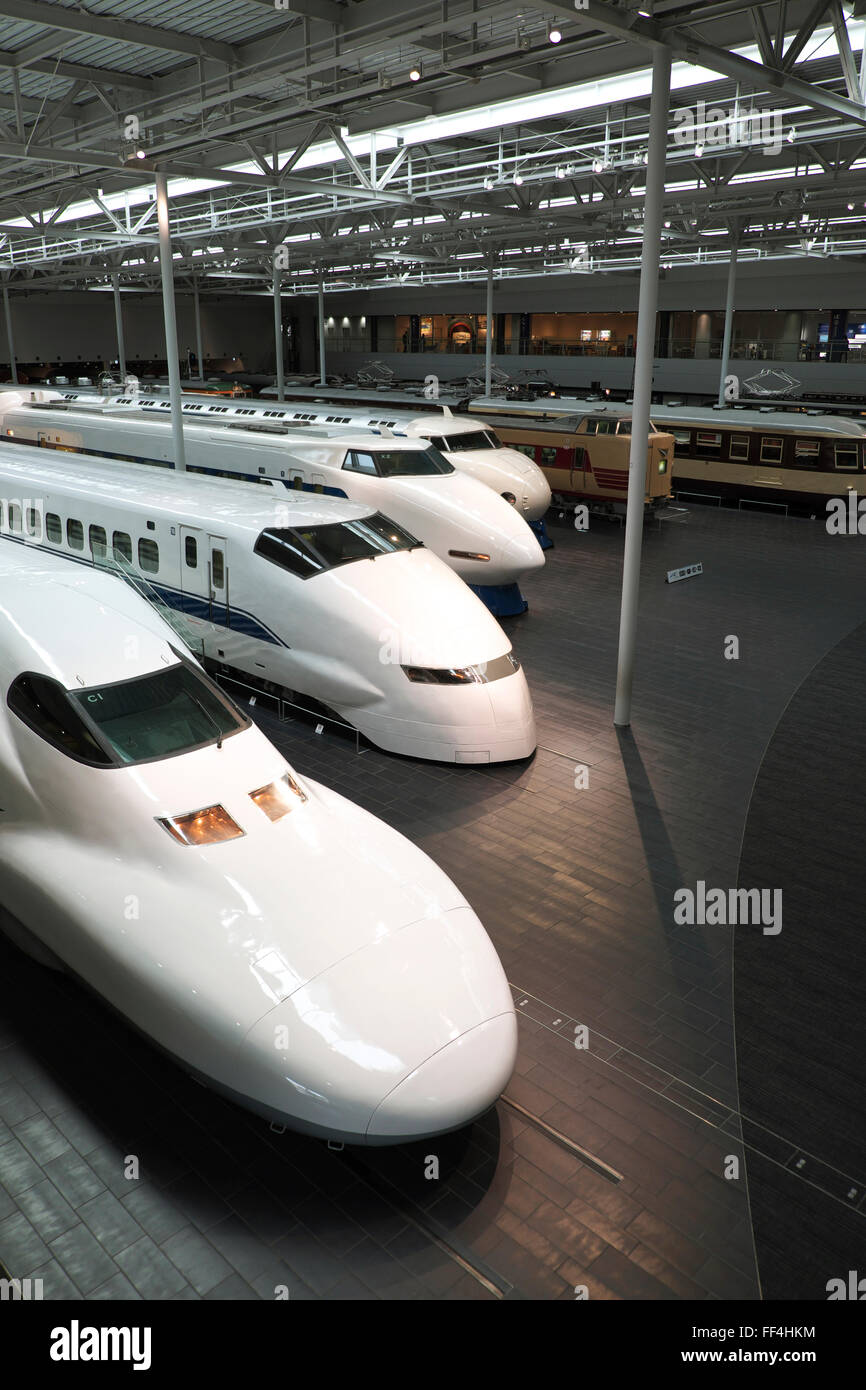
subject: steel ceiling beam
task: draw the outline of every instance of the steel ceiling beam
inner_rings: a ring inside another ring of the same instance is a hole
[[[40,60],[29,63],[29,70],[53,77],[57,76],[75,81],[98,82],[117,87],[123,87],[148,93],[155,93],[157,89],[153,79],[145,76],[104,68],[83,65],[62,60],[53,62]],[[12,51],[0,51],[0,67],[11,69],[16,68],[16,53]]]
[[[67,8],[63,5],[43,3],[39,0],[0,0],[0,16],[88,37],[102,38],[132,45],[196,56],[204,54],[230,66],[240,61],[237,50],[230,44],[124,20],[114,19],[108,15],[89,13],[85,10]],[[61,48],[63,41],[58,38],[56,46]],[[277,13],[271,4],[272,13]]]
[[[866,110],[862,103],[843,97],[792,75],[790,71],[757,63],[708,41],[691,28],[664,24],[601,0],[587,0],[586,7],[577,10],[565,0],[532,0],[533,7],[560,17],[568,16],[572,21],[588,28],[597,29],[631,43],[638,43],[652,50],[668,46],[677,57],[730,77],[759,91],[782,93],[804,104],[866,126]],[[831,0],[822,0],[821,9],[822,14]],[[515,9],[522,8],[520,0],[514,0]]]

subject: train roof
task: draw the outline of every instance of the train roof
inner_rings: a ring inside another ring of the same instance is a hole
[[[213,528],[214,524],[258,533],[265,525],[311,526],[355,520],[375,513],[375,507],[342,499],[299,494],[279,486],[246,483],[181,473],[151,465],[109,460],[85,454],[50,453],[50,459],[31,445],[4,444],[0,450],[0,477],[20,475],[22,479],[38,480],[48,491],[54,483],[71,496],[115,502],[154,517],[160,515],[175,522],[181,513],[187,523]]]
[[[729,406],[725,408],[653,405],[650,417],[660,425],[669,426],[676,423],[727,427],[739,425],[799,433],[809,432],[860,437],[866,435],[866,423],[831,416],[811,415],[797,420],[781,411],[755,406]],[[474,418],[497,414],[531,419],[533,414],[525,408],[533,405],[551,412],[546,419],[552,423],[563,417],[582,419],[589,415],[596,417],[630,418],[634,409],[631,402],[622,403],[562,396],[533,402],[507,402],[487,397],[473,399],[470,408]]]
[[[179,642],[154,609],[119,577],[36,550],[23,543],[0,537],[0,678],[5,684],[26,671],[47,675],[70,688],[127,680],[174,662],[169,644]],[[138,641],[133,651],[128,640],[134,624]],[[84,635],[98,633],[98,640],[83,641]]]

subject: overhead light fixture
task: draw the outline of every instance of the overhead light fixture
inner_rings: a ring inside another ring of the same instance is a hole
[[[704,152],[704,145],[701,141],[695,145],[695,154],[696,158],[701,158]]]
[[[793,143],[795,139],[795,128],[791,127],[787,135],[787,139],[788,143]]]
[[[146,151],[142,149],[138,149],[135,153],[135,158],[142,160],[146,158]]]
[[[409,73],[409,77],[410,81],[415,82],[419,81],[421,77],[421,70],[417,67],[413,67]]]
[[[548,38],[550,43],[557,44],[561,42],[562,37],[562,33],[560,29],[554,25],[548,28]]]
[[[519,173],[515,173],[513,177],[513,184],[520,187],[523,183],[523,178]]]
[[[490,177],[486,177],[484,180],[484,189],[487,191],[491,191],[494,185],[494,180]]]
[[[850,202],[846,205],[849,212],[854,210],[854,204]]]
[[[555,177],[560,180],[564,180],[566,176],[565,171],[562,167],[557,167],[555,173]]]

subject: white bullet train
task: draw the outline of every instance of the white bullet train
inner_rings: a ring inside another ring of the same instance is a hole
[[[185,452],[188,471],[252,481],[275,480],[288,489],[341,497],[381,511],[419,538],[471,586],[487,589],[511,585],[544,565],[544,555],[534,534],[514,507],[468,474],[457,471],[425,438],[379,438],[365,431],[348,432],[345,426],[317,428],[296,423],[290,428],[276,420],[231,420],[227,426],[185,421]],[[60,402],[54,393],[33,391],[25,404],[21,392],[0,393],[0,438],[172,467],[174,453],[170,419],[153,417],[133,406],[113,404],[109,407]]]
[[[145,580],[194,633],[203,657],[213,666],[317,700],[386,751],[448,762],[499,762],[529,757],[536,745],[534,714],[525,676],[501,626],[458,576],[395,523],[369,508],[348,502],[155,470],[122,461],[54,453],[8,442],[0,451],[0,530],[9,537],[80,563],[111,556]]]
[[[516,1055],[516,1020],[507,982],[490,939],[462,894],[426,854],[369,813],[292,769],[259,730],[214,685],[149,605],[121,579],[0,541],[0,925],[29,955],[76,975],[201,1081],[248,1108],[309,1135],[356,1144],[384,1146],[462,1127],[495,1103],[511,1076]]]
[[[551,491],[542,469],[518,450],[504,445],[490,425],[455,414],[444,404],[437,414],[418,414],[416,410],[395,410],[388,405],[352,406],[331,397],[327,387],[314,400],[292,401],[290,389],[283,403],[242,400],[235,402],[210,401],[196,394],[182,394],[183,414],[202,422],[260,420],[294,425],[341,426],[427,440],[459,471],[467,473],[502,495],[528,521],[540,520],[551,505]],[[63,392],[62,399],[71,403],[135,406],[148,414],[164,416],[170,409],[170,402],[161,395],[94,396],[93,392]]]

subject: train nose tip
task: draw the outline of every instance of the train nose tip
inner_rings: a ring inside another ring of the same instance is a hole
[[[449,1043],[422,1063],[387,1095],[373,1112],[367,1131],[367,1142],[409,1140],[462,1127],[488,1109],[501,1095],[513,1073],[517,1047],[517,1023],[514,1013],[505,1013],[483,1022]]]

